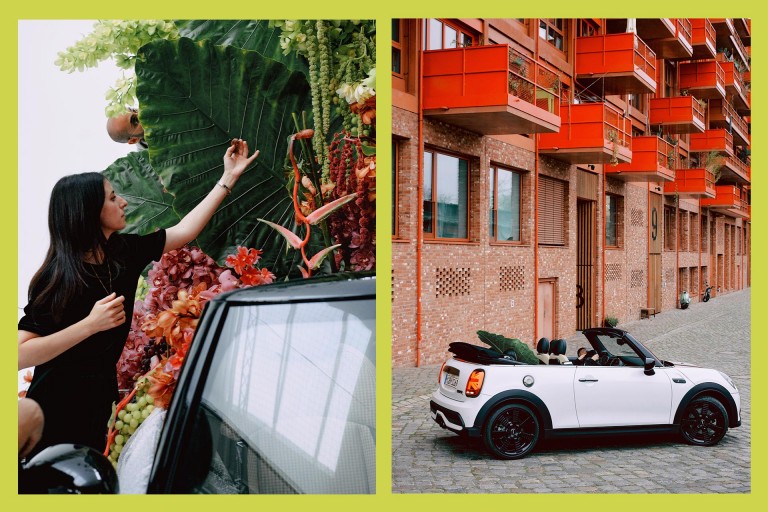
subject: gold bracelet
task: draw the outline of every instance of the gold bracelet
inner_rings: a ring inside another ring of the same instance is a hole
[[[225,184],[221,182],[217,182],[217,186],[218,185],[226,190],[228,196],[229,195],[232,193],[232,189]]]

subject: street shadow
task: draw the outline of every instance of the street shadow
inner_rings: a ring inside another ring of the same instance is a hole
[[[636,434],[618,434],[594,436],[579,436],[564,438],[540,440],[529,457],[534,457],[538,455],[554,455],[565,452],[587,454],[594,451],[617,450],[621,451],[651,448],[669,447],[681,445],[679,437],[673,434],[658,434],[638,433]],[[482,460],[492,456],[485,447],[482,439],[462,436],[445,436],[435,438],[434,442],[437,448],[448,450],[455,457],[468,460]]]

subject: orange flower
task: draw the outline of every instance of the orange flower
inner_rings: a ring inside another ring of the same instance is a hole
[[[163,371],[158,367],[155,371],[148,373],[146,376],[150,383],[150,387],[147,393],[153,398],[155,406],[163,409],[167,409],[175,389],[176,381],[173,375]]]
[[[260,258],[262,251],[251,248],[251,249],[240,246],[236,255],[229,255],[226,259],[226,265],[232,268],[239,274],[243,274],[246,267],[254,265]]]

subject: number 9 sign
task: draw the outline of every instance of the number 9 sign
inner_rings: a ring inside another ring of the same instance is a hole
[[[657,238],[658,230],[658,215],[656,207],[653,207],[651,213],[651,237],[654,242]]]

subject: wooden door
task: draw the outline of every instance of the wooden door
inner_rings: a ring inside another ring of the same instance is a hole
[[[545,337],[551,340],[556,336],[555,322],[556,318],[555,296],[555,279],[544,279],[539,281],[538,286],[538,325],[537,334],[538,338]]]
[[[662,274],[661,255],[663,243],[663,235],[662,231],[664,215],[663,202],[661,194],[650,193],[649,222],[649,252],[648,275],[648,307],[654,308],[656,312],[660,312],[662,307],[662,299],[661,288]]]

